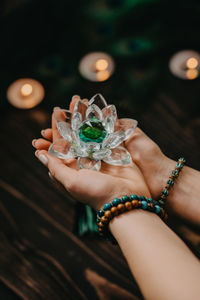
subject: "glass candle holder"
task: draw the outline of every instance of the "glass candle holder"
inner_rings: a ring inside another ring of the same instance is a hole
[[[40,103],[43,99],[45,94],[44,87],[37,81],[33,79],[29,78],[21,78],[12,83],[8,88],[7,93],[7,98],[10,103],[14,106],[21,109],[29,109],[34,107]]]

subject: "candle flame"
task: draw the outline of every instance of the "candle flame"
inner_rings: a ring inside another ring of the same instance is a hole
[[[103,81],[107,80],[110,76],[110,72],[107,70],[103,70],[105,71],[101,71],[97,72],[97,77],[98,81]]]
[[[188,79],[192,80],[198,77],[199,73],[197,69],[189,69],[186,71],[186,75]]]
[[[32,94],[33,88],[31,84],[25,83],[27,84],[24,84],[21,88],[21,93],[22,95],[27,97],[28,96]]]
[[[96,62],[96,67],[97,71],[103,71],[107,69],[108,65],[108,64],[107,60],[103,59],[98,59]]]
[[[198,60],[196,58],[192,57],[188,59],[186,63],[186,66],[190,69],[195,69],[198,65]]]

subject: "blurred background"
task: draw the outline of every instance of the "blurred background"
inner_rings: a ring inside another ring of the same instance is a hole
[[[75,93],[87,99],[100,92],[108,102],[116,105],[120,116],[137,119],[141,128],[156,141],[167,155],[174,159],[184,155],[189,166],[200,169],[200,100],[200,83],[199,79],[200,65],[200,40],[199,36],[200,22],[200,2],[196,0],[176,0],[172,1],[158,0],[87,0],[83,1],[59,0],[1,0],[0,7],[0,135],[1,142],[0,207],[1,220],[0,247],[0,299],[143,299],[118,248],[98,240],[94,241],[87,237],[79,237],[74,230],[76,214],[76,205],[72,199],[56,189],[49,180],[46,170],[36,160],[31,143],[32,139],[40,136],[40,130],[50,126],[50,116],[54,106],[68,107],[71,98]],[[171,218],[170,222],[175,231],[184,239],[197,256],[200,252],[200,236],[195,228],[190,228],[180,220],[175,221]]]

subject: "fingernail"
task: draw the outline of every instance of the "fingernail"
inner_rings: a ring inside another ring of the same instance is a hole
[[[35,143],[37,140],[38,139],[33,139],[32,142],[32,146],[35,147]]]
[[[75,95],[72,97],[72,101],[73,100],[77,98],[79,99],[81,97],[79,95]]]
[[[60,108],[61,107],[57,107],[57,106],[52,109],[54,110],[59,110]]]
[[[50,172],[48,172],[48,174],[51,180],[54,181],[55,181],[53,176],[52,176]]]
[[[38,157],[39,161],[40,160],[46,167],[48,163],[48,158],[43,154],[39,154]]]
[[[45,130],[41,130],[41,135],[44,136],[45,132]]]

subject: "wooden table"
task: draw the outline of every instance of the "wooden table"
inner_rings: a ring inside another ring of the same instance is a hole
[[[132,276],[119,248],[101,240],[87,237],[80,238],[74,231],[75,201],[65,194],[58,190],[49,179],[46,168],[34,157],[34,150],[31,144],[32,139],[40,136],[40,130],[49,126],[51,106],[43,105],[29,111],[21,111],[7,106],[1,114],[0,145],[1,168],[0,179],[0,283],[0,296],[1,300],[18,299],[36,300],[40,299],[51,300],[89,299],[93,300],[126,299],[130,300],[143,298]],[[185,156],[189,165],[200,169],[200,145],[199,132],[200,126],[199,103],[199,96],[190,101],[188,97],[190,88],[184,87],[185,83],[180,83],[183,89],[182,96],[164,91],[144,110],[138,112],[134,117],[138,119],[141,127],[159,144],[166,154],[175,159],[181,156]],[[196,256],[200,256],[200,236],[197,229],[188,227],[182,220],[175,220],[172,216],[169,221],[171,225],[185,240],[192,249]]]

